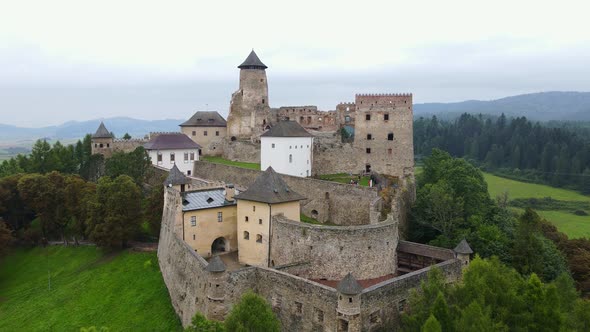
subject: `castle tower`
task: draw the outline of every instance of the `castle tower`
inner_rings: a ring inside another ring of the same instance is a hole
[[[362,287],[352,275],[351,273],[348,273],[340,282],[337,286],[338,295],[337,316],[338,321],[337,324],[337,331],[350,331],[352,332],[361,330],[360,313],[360,306],[361,304],[360,295],[362,291]]]
[[[225,289],[226,267],[219,256],[214,256],[210,261],[206,268],[208,273],[207,282],[207,310],[206,314],[207,318],[220,321],[224,319],[226,312],[226,308],[224,304],[225,300]]]
[[[268,68],[258,57],[253,49],[250,54],[242,64],[238,66],[240,72],[239,89],[233,93],[230,105],[230,110],[227,121],[227,129],[228,135],[232,140],[239,139],[257,139],[265,129],[269,122],[270,116],[270,109],[268,99],[268,87],[266,73],[265,69]]]
[[[101,154],[106,157],[110,157],[112,153],[113,149],[113,143],[114,139],[113,136],[107,129],[103,122],[101,122],[96,132],[92,135],[91,140],[91,150],[92,154]]]
[[[465,239],[463,239],[453,250],[455,253],[456,258],[462,261],[463,265],[468,265],[470,261],[470,255],[474,253]]]
[[[164,182],[164,186],[168,187],[172,187],[180,192],[183,192],[187,190],[191,183],[190,179],[183,174],[175,164],[174,164],[172,168],[169,172],[168,176]]]

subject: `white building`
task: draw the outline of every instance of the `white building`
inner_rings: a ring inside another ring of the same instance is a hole
[[[313,144],[313,136],[309,133],[300,125],[296,122],[292,121],[281,121],[261,135],[261,170],[265,170],[270,166],[278,173],[302,177],[306,177],[311,176]]]
[[[191,175],[194,162],[199,160],[199,154],[200,146],[183,133],[164,133],[152,135],[148,143],[144,144],[144,147],[147,151],[153,165],[169,169],[176,165],[181,172],[187,175]]]

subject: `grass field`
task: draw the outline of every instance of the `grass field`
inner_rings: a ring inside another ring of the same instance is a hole
[[[320,175],[319,178],[323,180],[331,181],[348,184],[349,184],[351,179],[357,181],[358,179],[358,175],[354,175],[350,176],[349,174],[345,173],[337,173],[335,174],[330,174]],[[369,184],[370,177],[368,176],[362,176],[359,182],[359,185],[364,186],[368,186]]]
[[[159,270],[156,253],[139,253],[127,251],[114,255],[104,255],[94,247],[65,247],[55,246],[46,248],[19,249],[5,257],[0,263],[0,331],[79,331],[81,327],[107,327],[112,331],[181,331],[181,325],[170,303],[170,299]],[[51,276],[51,290],[48,289],[48,269]]]
[[[213,163],[223,164],[233,166],[249,169],[261,170],[260,169],[260,164],[258,163],[253,163],[241,162],[233,161],[221,158],[222,157],[208,156],[200,156],[201,160]]]

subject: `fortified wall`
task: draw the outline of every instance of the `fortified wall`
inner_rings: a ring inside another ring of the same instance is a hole
[[[328,222],[339,225],[354,225],[373,224],[378,222],[378,213],[374,214],[370,211],[379,212],[380,198],[376,188],[357,186],[315,179],[290,176],[280,174],[281,177],[292,190],[303,194],[308,198],[301,203],[302,213],[323,223]],[[261,171],[201,161],[195,161],[193,175],[200,178],[221,180],[230,183],[247,187],[260,175]]]

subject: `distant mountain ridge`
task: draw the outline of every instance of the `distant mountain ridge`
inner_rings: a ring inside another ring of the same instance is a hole
[[[462,113],[466,113],[498,115],[503,113],[507,116],[524,116],[531,120],[542,121],[558,120],[563,121],[590,121],[590,92],[567,92],[553,91],[518,95],[489,101],[471,100],[453,103],[430,103],[414,104],[414,117],[420,116],[437,115],[452,117]]]
[[[8,125],[0,124],[0,139],[22,139],[20,138],[35,139],[46,138],[54,140],[65,139],[77,139],[82,138],[88,133],[93,134],[103,120],[108,130],[114,133],[116,137],[122,137],[125,133],[129,133],[132,137],[137,138],[143,137],[150,132],[175,131],[179,131],[179,126],[177,126],[185,120],[175,119],[153,120],[142,120],[126,117],[115,117],[117,118],[98,119],[83,121],[70,121],[57,126],[51,126],[39,128],[26,128]]]

